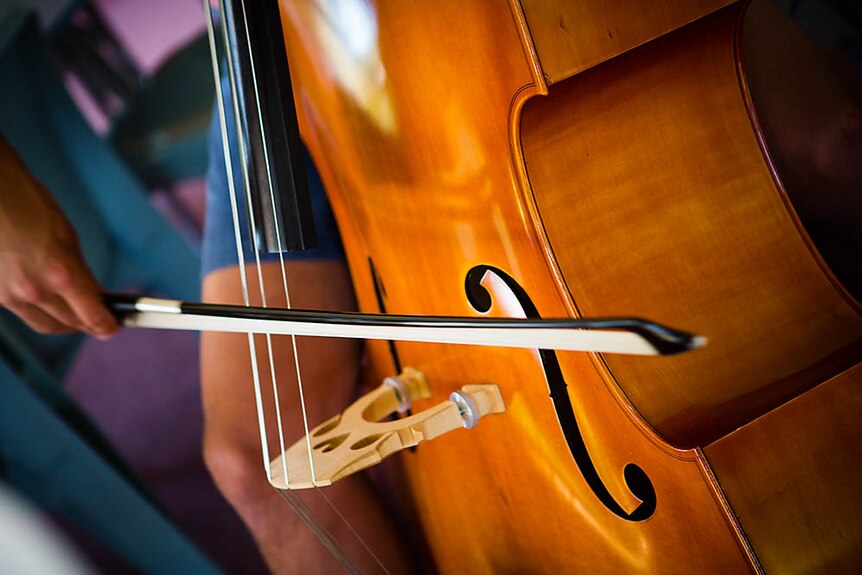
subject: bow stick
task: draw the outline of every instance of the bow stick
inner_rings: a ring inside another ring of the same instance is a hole
[[[125,295],[111,294],[104,297],[108,306],[126,326],[169,329],[393,340],[440,343],[646,355],[670,355],[702,347],[706,342],[705,338],[639,318],[541,319],[434,316],[351,313],[198,303]]]

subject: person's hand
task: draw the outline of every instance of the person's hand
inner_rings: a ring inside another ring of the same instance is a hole
[[[32,176],[8,144],[0,137],[0,303],[18,316],[32,328],[41,333],[57,333],[81,330],[102,339],[118,330],[117,322],[101,301],[100,289],[84,260],[74,231],[48,191]]]

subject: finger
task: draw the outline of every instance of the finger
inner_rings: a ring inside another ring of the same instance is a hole
[[[34,308],[51,317],[64,327],[64,331],[83,330],[83,325],[66,303],[53,290],[51,286],[45,285],[43,278],[34,279],[25,269],[18,269],[14,279],[10,282],[10,298],[6,298],[12,304],[22,305],[30,308]]]
[[[68,331],[80,329],[80,323],[65,303],[38,282],[29,277],[24,269],[17,269],[12,272],[13,279],[9,281],[9,293],[2,299],[9,304],[10,309],[24,309],[29,311],[29,317],[35,317],[36,322],[52,332],[57,331],[54,326],[50,326],[42,320],[42,315],[50,316],[58,323],[64,327],[63,331]],[[32,310],[39,310],[41,314],[34,314]]]
[[[85,327],[75,313],[63,299],[55,294],[36,304],[35,305],[42,311],[62,324],[76,330],[83,331]]]
[[[10,303],[6,306],[9,310],[20,318],[35,331],[45,334],[51,334],[64,333],[74,331],[72,327],[63,324],[34,305],[21,302]]]
[[[104,305],[97,285],[93,282],[89,285],[76,286],[61,292],[67,304],[81,321],[85,331],[97,337],[105,337],[113,334],[119,329],[115,318]]]
[[[72,258],[51,261],[47,264],[44,271],[45,281],[64,301],[77,318],[85,331],[97,337],[104,337],[112,334],[117,331],[118,327],[116,320],[103,303],[98,285],[92,277],[88,269],[83,265],[69,262],[84,262],[78,253]]]

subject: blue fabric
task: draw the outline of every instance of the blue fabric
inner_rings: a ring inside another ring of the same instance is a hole
[[[209,141],[209,165],[206,178],[206,212],[202,250],[202,278],[215,269],[238,265],[238,260],[220,127],[217,111],[211,123]],[[312,208],[319,247],[309,250],[283,253],[284,260],[330,260],[343,258],[343,250],[335,221],[319,175],[310,157],[306,151],[305,162]],[[249,238],[245,194],[239,167],[239,153],[235,133],[235,124],[229,116],[228,123],[228,134],[234,169],[234,184],[237,201],[245,262],[252,263],[256,260]],[[277,253],[272,254],[260,251],[261,262],[276,262],[280,259]],[[228,84],[222,81],[222,88],[230,105]]]
[[[135,489],[47,405],[0,359],[0,460],[3,464],[4,479],[42,507],[57,513],[80,526],[123,557],[143,573],[154,575],[223,575],[223,571],[219,568],[179,531],[177,527]]]

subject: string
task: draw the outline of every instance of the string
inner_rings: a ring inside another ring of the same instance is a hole
[[[248,166],[248,155],[245,139],[245,129],[239,111],[241,103],[233,71],[233,54],[228,43],[226,17],[222,21],[222,31],[229,71],[228,76],[234,104],[233,108],[246,198],[246,206],[249,217],[249,228],[263,306],[267,305],[266,296],[259,250],[255,241],[257,230],[252,204]],[[333,537],[323,528],[322,524],[292,491],[289,496],[285,494],[281,497],[291,502],[291,507],[303,521],[340,562],[350,564],[343,552],[339,549]],[[283,470],[287,482],[289,477],[286,462],[284,440],[277,381],[271,336],[267,333],[266,340],[277,420]],[[268,436],[263,422],[261,430],[265,462],[268,478],[272,480],[268,450]],[[244,255],[240,236],[237,236],[238,254],[240,269],[244,270]],[[239,235],[238,216],[235,198],[231,197],[235,226],[235,233]],[[243,283],[243,295],[247,306],[249,298],[247,283]],[[259,402],[259,423],[266,420]],[[224,4],[223,0],[219,0],[219,9],[225,14]],[[258,370],[256,358],[252,362],[252,372]],[[232,156],[226,155],[226,163],[232,164]],[[259,373],[254,373],[254,379],[259,382]],[[255,354],[253,340],[250,353]],[[259,383],[256,387],[256,393],[260,394]],[[231,193],[235,196],[235,188],[231,187]],[[222,98],[221,105],[226,107]],[[228,137],[222,134],[226,142]],[[220,118],[225,115],[222,110]]]
[[[278,249],[278,253],[284,293],[286,302],[286,308],[291,309],[291,304],[283,253],[284,249],[281,238],[281,221],[276,209],[275,196],[269,162],[269,153],[266,138],[262,136],[261,140],[267,175],[267,182]],[[294,363],[305,435],[312,482],[316,485],[316,478],[314,469],[307,416],[296,336],[290,335],[294,358]],[[256,108],[261,135],[264,135],[264,125],[257,86],[256,66],[254,64],[254,57],[252,51],[248,27],[246,24],[245,29],[248,54],[255,93]],[[245,2],[240,0],[243,16],[243,20],[247,22],[245,7]],[[282,438],[280,409],[278,415],[279,434]],[[283,464],[285,459],[285,449],[283,439],[281,446]],[[290,485],[285,463],[285,482],[289,489]]]
[[[325,494],[318,485],[316,479],[308,420],[298,350],[298,343],[295,335],[291,335],[294,363],[308,458],[312,484],[318,493],[385,573],[389,572],[378,557],[349,521]],[[267,182],[278,250],[278,254],[286,305],[288,309],[292,308],[290,293],[283,254],[285,250],[282,241],[281,227],[282,221],[277,212],[275,195],[269,163],[269,153],[266,138],[262,137],[261,141],[267,174]],[[265,134],[255,66],[248,26],[246,25],[245,30],[248,53],[256,103],[256,110],[261,134]],[[289,490],[290,484],[286,466],[280,410],[277,411],[282,455],[282,462],[285,466],[285,482]],[[351,570],[355,568],[336,545],[337,552],[330,547],[330,551],[337,557],[344,557],[343,563]],[[292,499],[297,506],[306,505],[297,497],[289,498],[286,494],[282,494],[286,501]],[[248,22],[244,0],[240,1],[244,21]],[[334,542],[334,538],[330,536],[320,539]],[[275,390],[275,374],[273,370],[273,381]],[[270,346],[270,358],[272,361],[272,352]]]
[[[315,489],[329,506],[336,514],[344,525],[349,529],[352,534],[374,560],[386,575],[390,575],[390,571],[386,567],[378,556],[356,530],[350,522],[332,502],[321,488],[315,485]]]
[[[215,83],[216,94],[218,102],[217,109],[222,140],[222,144],[234,230],[234,234],[238,256],[241,285],[244,305],[250,306],[248,285],[244,265],[244,261],[236,200],[232,166],[225,113],[226,105],[221,87],[221,75],[218,63],[217,45],[215,36],[213,16],[209,0],[203,0],[206,17],[207,30]],[[259,430],[261,438],[261,446],[264,465],[268,481],[272,480],[265,421],[262,403],[262,399],[255,341],[252,333],[247,333]],[[223,1],[219,0],[219,7],[224,15]]]
[[[240,156],[240,168],[243,181],[250,234],[262,306],[267,307],[266,289],[264,284],[259,249],[255,239],[259,236],[254,216],[253,203],[250,180],[248,169],[249,162],[245,136],[247,128],[239,109],[245,105],[237,85],[237,80],[233,73],[228,73],[233,105],[234,119]],[[271,335],[266,333],[265,337],[277,423],[277,427],[282,458],[283,471],[286,482],[288,478],[286,462],[284,461],[285,447],[274,357]],[[229,71],[234,71],[234,55],[229,44],[229,38],[227,30],[227,16],[222,18],[222,31]],[[240,267],[244,267],[244,253],[240,256]],[[224,0],[220,0],[220,9],[224,10]]]
[[[240,96],[234,75],[233,54],[229,44],[226,18],[222,19],[222,32],[224,41],[237,135],[240,152],[240,166],[245,188],[251,236],[263,307],[267,306],[259,249],[254,240],[257,236],[248,169],[248,152],[245,141],[246,133],[240,114]],[[213,17],[208,1],[204,0],[219,108],[219,118],[223,141],[223,145],[240,270],[244,304],[249,305],[248,286],[244,268],[244,261],[231,159],[227,135],[226,106],[221,88],[220,75],[214,37]],[[321,541],[338,561],[352,573],[359,573],[331,534],[301,499],[292,490],[288,493],[277,490],[294,511]],[[291,336],[292,345],[312,481],[318,492],[355,537],[378,564],[384,572],[389,573],[380,560],[345,517],[317,486],[314,472],[309,430],[300,369],[296,336]],[[268,442],[262,405],[255,343],[252,334],[248,334],[264,463],[268,479],[272,479],[268,449]],[[277,212],[265,138],[261,138],[266,161],[267,179],[273,213],[284,290],[287,307],[291,307],[281,238],[280,223]],[[284,437],[271,335],[266,333],[267,344],[281,453],[285,481],[289,487],[289,477],[286,463]],[[248,29],[246,25],[245,30],[251,68],[258,119],[263,136],[263,122]],[[226,15],[224,0],[219,0],[219,10]],[[244,20],[246,15],[244,2],[240,0]]]
[[[313,515],[310,510],[305,504],[293,491],[287,490],[277,490],[277,492],[288,504],[294,512],[300,517],[330,552],[345,568],[349,572],[356,575],[362,575],[361,571],[354,565],[349,560],[346,555],[337,545],[334,537],[320,522],[315,520]]]
[[[227,130],[226,105],[221,87],[221,74],[218,64],[217,44],[215,38],[213,15],[208,0],[204,0],[204,10],[207,17],[207,28],[218,103],[218,111],[226,173],[232,214],[244,304],[249,305],[249,290],[244,265],[244,259],[233,175],[232,161]],[[261,441],[263,461],[268,480],[272,481],[272,477],[268,447],[268,437],[262,403],[262,397],[255,342],[252,334],[248,333],[248,338],[256,405]],[[331,535],[322,528],[322,523],[306,508],[303,513],[297,513],[308,527],[319,537],[337,559],[343,556]],[[294,500],[290,506],[294,509],[300,509],[305,506],[291,491]],[[225,12],[223,0],[219,0],[219,9],[223,15]],[[224,26],[222,30],[224,41],[227,42],[226,30]],[[228,75],[233,86],[232,74],[229,70]],[[242,139],[242,132],[237,132],[238,139]],[[229,46],[225,51],[230,54]],[[251,220],[254,213],[249,213]],[[238,101],[234,99],[235,106]],[[350,571],[356,572],[355,568]]]

